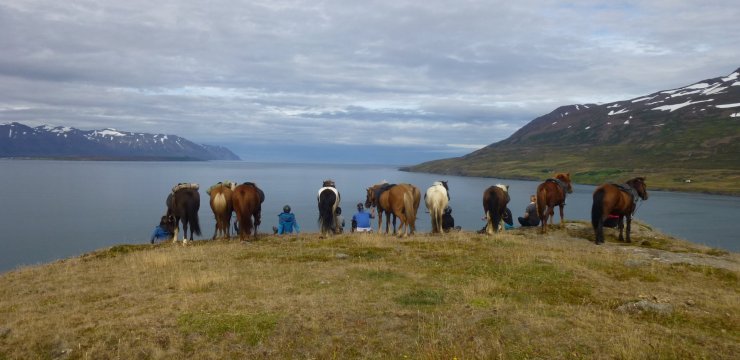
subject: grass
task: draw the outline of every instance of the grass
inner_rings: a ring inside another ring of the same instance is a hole
[[[404,239],[373,234],[346,234],[322,239],[316,234],[302,234],[292,237],[265,236],[246,244],[235,241],[196,241],[189,245],[119,246],[47,265],[19,269],[0,275],[0,359],[177,358],[372,358],[447,359],[494,358],[734,358],[740,351],[738,253],[708,253],[712,250],[657,234],[645,225],[635,226],[635,238],[648,238],[661,249],[615,242],[615,234],[607,233],[607,246],[594,246],[586,223],[574,222],[543,235],[524,229],[491,236],[464,232],[437,236],[420,234]],[[640,300],[672,304],[671,314],[619,312],[619,306]],[[651,257],[672,255],[715,259],[725,265],[717,266],[658,261]]]
[[[621,145],[605,145],[598,147],[577,146],[557,147],[536,147],[537,154],[530,153],[534,148],[507,147],[498,148],[490,154],[482,154],[470,157],[438,160],[410,167],[408,170],[415,171],[470,176],[536,180],[543,180],[557,172],[569,172],[574,183],[597,185],[608,182],[622,182],[635,176],[646,176],[649,189],[740,195],[740,170],[738,166],[737,152],[724,154],[715,153],[701,157],[695,155],[681,161],[676,161],[676,150],[668,148],[652,148],[648,150]],[[524,156],[528,161],[519,161]],[[670,146],[675,143],[670,143],[664,146]]]

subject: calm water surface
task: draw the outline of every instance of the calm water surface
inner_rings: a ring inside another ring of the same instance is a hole
[[[414,184],[424,192],[432,182],[441,178],[449,181],[452,208],[456,223],[469,231],[483,227],[481,198],[484,188],[497,183],[509,184],[511,196],[510,208],[516,217],[521,215],[539,182],[444,176],[401,172],[390,166],[356,165],[310,165],[262,164],[238,162],[78,162],[30,160],[0,160],[0,272],[20,266],[46,262],[118,244],[147,244],[154,227],[166,210],[165,200],[173,185],[179,182],[195,182],[201,185],[201,200],[200,217],[203,233],[200,238],[211,238],[215,224],[205,191],[209,186],[223,180],[254,181],[265,191],[266,199],[263,208],[261,232],[270,232],[285,203],[291,206],[303,231],[317,232],[316,194],[324,179],[334,179],[341,194],[345,218],[348,224],[357,202],[364,201],[365,188],[382,180],[395,183],[406,182]],[[740,211],[740,203],[736,197],[650,191],[650,199],[640,204],[635,217],[662,231],[694,242],[734,251],[740,250],[736,234],[740,226],[733,216]],[[565,212],[568,219],[589,219],[593,186],[577,185],[569,196]],[[427,232],[430,228],[430,219],[422,202],[418,213],[417,230]]]

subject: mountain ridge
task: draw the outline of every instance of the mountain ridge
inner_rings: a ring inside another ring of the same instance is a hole
[[[82,130],[71,127],[43,125],[35,127],[31,127],[18,122],[0,124],[0,157],[9,158],[42,158],[92,160],[189,160],[194,161],[217,160],[239,160],[241,159],[227,148],[220,146],[198,144],[176,135],[126,132],[110,128],[95,130]]]
[[[507,138],[458,158],[436,160],[408,167],[401,170],[457,175],[542,180],[556,171],[570,172],[577,183],[596,184],[608,181],[626,180],[629,176],[652,175],[653,183],[663,190],[697,191],[740,195],[740,74],[740,67],[730,74],[700,81],[678,88],[657,91],[643,96],[601,104],[576,104],[560,106],[551,112],[534,119]]]

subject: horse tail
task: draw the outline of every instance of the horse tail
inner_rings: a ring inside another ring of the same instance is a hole
[[[603,205],[605,193],[603,189],[600,188],[595,191],[593,195],[593,202],[591,212],[591,220],[594,230],[596,230],[603,216]]]
[[[334,214],[335,204],[337,200],[335,193],[332,191],[323,190],[319,196],[319,218],[318,220],[322,233],[332,231],[335,227],[334,221],[335,217]]]
[[[216,194],[213,199],[213,209],[216,214],[216,217],[219,217],[219,215],[225,213],[227,204],[225,195],[221,192],[221,193]]]
[[[403,196],[404,206],[404,216],[406,217],[406,221],[407,227],[412,225],[410,224],[415,224],[416,213],[414,209],[414,198],[413,194],[409,191],[405,191]],[[407,231],[412,232],[409,228]]]
[[[198,211],[199,207],[199,200],[193,203],[193,206],[188,206],[186,210],[188,220],[190,224],[191,234],[194,233],[199,236],[201,236],[201,231],[199,223]]]
[[[233,197],[233,205],[237,215],[237,221],[239,224],[239,235],[243,240],[242,233],[247,237],[251,236],[252,229],[253,225],[252,220],[252,215],[250,212],[247,199],[248,195],[242,188],[237,188],[237,192],[234,193]]]
[[[490,221],[494,232],[498,232],[498,227],[500,220],[500,214],[497,215],[498,211],[496,211],[498,199],[497,191],[492,191],[488,199],[488,212],[487,216]]]
[[[547,192],[545,188],[546,186],[544,182],[537,187],[536,197],[536,201],[535,203],[538,216],[541,221],[545,221],[545,214],[547,207]]]

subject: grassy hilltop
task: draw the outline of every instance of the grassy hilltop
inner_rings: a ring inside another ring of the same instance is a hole
[[[186,247],[171,245],[123,245],[42,266],[20,269],[0,275],[0,359],[175,358],[345,358],[456,359],[487,358],[735,358],[740,351],[739,287],[740,256],[666,237],[643,224],[633,226],[633,244],[617,244],[614,230],[607,231],[607,245],[597,246],[588,240],[594,236],[584,222],[572,222],[543,236],[532,230],[516,230],[492,236],[465,232],[434,236],[422,233],[405,239],[371,234],[345,234],[321,240],[316,233],[281,237],[265,235],[247,244],[236,241],[197,241]]]

